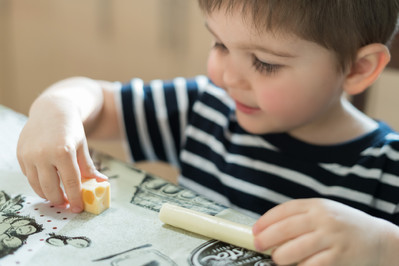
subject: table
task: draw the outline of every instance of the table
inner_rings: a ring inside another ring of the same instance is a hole
[[[0,105],[0,266],[17,265],[75,265],[110,265],[114,266],[135,265],[274,265],[270,257],[165,225],[158,218],[158,211],[163,203],[168,202],[244,224],[253,224],[253,219],[192,192],[102,153],[93,152],[92,156],[97,168],[111,179],[111,208],[98,215],[87,213],[74,214],[67,210],[57,208],[36,195],[28,184],[25,176],[21,173],[16,157],[16,147],[19,133],[26,121],[26,117]]]

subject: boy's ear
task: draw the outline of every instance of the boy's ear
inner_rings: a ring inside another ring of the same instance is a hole
[[[351,67],[349,72],[346,77],[344,83],[344,89],[347,94],[351,95],[355,95],[360,93],[367,89],[370,85],[374,83],[390,60],[390,54],[388,49],[385,45],[378,43],[374,43],[365,46],[359,49],[356,60]]]

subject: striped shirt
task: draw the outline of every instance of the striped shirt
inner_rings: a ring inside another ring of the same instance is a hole
[[[234,103],[223,90],[214,86],[204,75],[191,79],[177,78],[171,81],[155,80],[145,85],[141,79],[134,79],[128,83],[121,85],[120,96],[121,116],[132,161],[149,160],[163,160],[178,166],[181,172],[179,183],[184,186],[220,203],[251,215],[260,215],[276,205],[293,199],[317,197],[331,199],[353,207],[370,214],[399,224],[399,134],[395,132],[384,123],[380,121],[378,129],[354,140],[335,145],[323,146],[309,144],[296,139],[285,133],[257,135],[251,134],[242,129],[236,120]]]

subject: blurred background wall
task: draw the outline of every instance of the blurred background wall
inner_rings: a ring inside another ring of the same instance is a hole
[[[168,79],[178,76],[189,77],[200,74],[206,74],[206,59],[212,41],[204,26],[202,17],[195,0],[83,0],[0,0],[0,103],[26,115],[32,102],[43,90],[56,81],[73,76],[87,76],[92,78],[113,81],[128,81],[134,77],[139,77],[147,81],[157,78]],[[91,146],[123,159],[122,148],[115,143],[100,143],[90,142]]]
[[[203,24],[203,20],[195,0],[59,0],[0,0],[0,103],[26,115],[32,102],[46,87],[59,80],[72,76],[87,76],[93,78],[114,81],[127,81],[134,77],[140,77],[147,81],[154,78],[169,79],[179,75],[187,77],[206,73],[206,61],[211,39]],[[398,104],[399,98],[399,40],[394,45],[396,50],[394,56],[395,60],[362,100],[363,109],[373,117],[388,121],[395,129],[399,130]],[[118,157],[122,157],[120,149],[110,145],[101,148]]]
[[[133,77],[140,77],[146,80],[157,78],[171,78],[177,75],[188,76],[205,73],[205,66],[211,38],[203,26],[203,21],[195,0],[120,0],[116,1],[106,0],[17,0],[0,0],[0,103],[9,106],[18,111],[27,114],[30,104],[39,93],[53,82],[68,77],[78,75],[88,76],[97,79],[127,81]]]

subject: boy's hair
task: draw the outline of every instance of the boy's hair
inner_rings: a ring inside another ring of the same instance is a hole
[[[344,71],[355,61],[358,49],[372,43],[381,43],[389,46],[398,28],[399,0],[198,0],[200,7],[205,14],[209,14],[216,10],[223,10],[227,13],[234,11],[242,12],[244,20],[249,20],[258,32],[266,31],[292,33],[303,39],[314,42],[336,53],[339,70]]]

